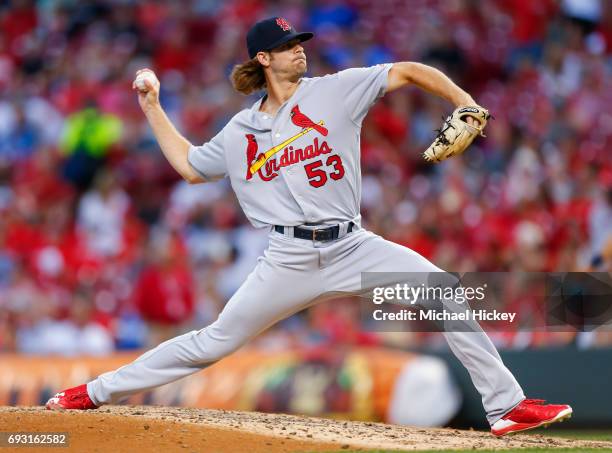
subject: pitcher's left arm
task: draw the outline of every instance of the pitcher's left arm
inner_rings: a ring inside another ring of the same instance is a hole
[[[396,90],[404,86],[412,84],[430,93],[447,100],[457,107],[462,106],[477,105],[473,98],[466,92],[458,86],[447,76],[439,70],[430,66],[415,62],[398,62],[393,64],[388,74],[388,80],[386,93]]]

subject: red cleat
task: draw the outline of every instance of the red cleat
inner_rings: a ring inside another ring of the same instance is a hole
[[[548,425],[552,423],[562,421],[571,417],[572,409],[569,405],[560,405],[544,404],[546,400],[532,399],[525,399],[521,403],[495,423],[492,425],[491,432],[496,436],[503,436],[511,433],[528,430]]]
[[[86,384],[82,384],[82,385],[65,390],[56,394],[46,402],[46,408],[50,410],[62,410],[69,409],[86,410],[99,408],[91,400],[87,392]]]

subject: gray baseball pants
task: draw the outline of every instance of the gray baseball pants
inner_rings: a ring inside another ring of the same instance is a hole
[[[105,373],[87,384],[89,396],[96,405],[115,403],[132,394],[148,390],[192,374],[209,366],[235,351],[254,337],[277,322],[322,300],[337,296],[363,294],[372,288],[362,288],[361,273],[366,272],[396,273],[400,272],[421,273],[444,272],[412,250],[386,240],[373,233],[360,229],[333,241],[323,243],[294,238],[271,230],[268,248],[244,283],[228,302],[216,321],[203,329],[189,332],[164,342],[117,370]],[[475,322],[474,332],[447,331],[443,333],[452,351],[467,369],[475,386],[481,395],[488,421],[491,425],[526,397],[510,371],[504,365],[496,349],[486,334]]]

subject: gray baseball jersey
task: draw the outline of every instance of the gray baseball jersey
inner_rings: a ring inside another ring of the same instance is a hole
[[[251,107],[240,112],[210,141],[200,146],[192,146],[189,151],[189,162],[196,171],[208,181],[228,176],[241,206],[253,226],[282,225],[292,226],[308,223],[337,223],[358,218],[361,193],[360,148],[360,132],[362,120],[373,103],[385,93],[390,63],[366,68],[352,68],[327,76],[302,79],[292,97],[282,105],[275,116],[259,111],[262,98]],[[254,173],[250,173],[250,167],[259,157],[264,164]]]
[[[361,69],[351,69],[323,77],[302,79],[295,93],[280,109],[274,117],[259,111],[261,100],[252,107],[237,114],[222,131],[207,144],[189,149],[189,162],[207,181],[229,176],[233,188],[246,215],[255,226],[281,225],[291,232],[294,226],[309,223],[336,223],[347,226],[348,221],[358,219],[361,184],[360,169],[360,125],[370,106],[385,92],[390,64]],[[357,226],[356,230],[326,242],[296,238],[270,228],[270,243],[251,274],[227,303],[216,321],[207,327],[170,339],[121,368],[101,375],[87,385],[88,394],[95,404],[114,403],[129,395],[173,381],[207,367],[231,353],[271,325],[315,303],[340,295],[357,295],[372,290],[360,279],[363,272],[377,272],[384,276],[380,286],[394,285],[397,272],[434,273],[450,279],[454,278],[412,250],[393,243]],[[471,332],[459,332],[449,329],[444,334],[452,350],[465,366],[481,396],[489,422],[493,424],[525,398],[522,389],[504,364],[485,332],[474,322]],[[444,305],[453,308],[453,300],[443,300]]]

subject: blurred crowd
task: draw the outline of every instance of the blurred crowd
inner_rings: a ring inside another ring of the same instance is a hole
[[[612,271],[612,3],[604,0],[328,0],[271,2],[263,0],[115,1],[0,1],[0,350],[28,353],[105,354],[114,350],[147,347],[177,333],[211,323],[246,276],[267,244],[267,232],[248,226],[227,181],[194,186],[181,181],[162,156],[130,87],[137,68],[154,68],[161,81],[163,106],[179,130],[196,145],[209,140],[236,112],[258,99],[234,94],[227,77],[233,66],[246,60],[245,32],[255,20],[282,15],[298,29],[314,31],[317,37],[305,44],[311,77],[347,68],[396,61],[419,61],[440,68],[494,114],[486,139],[479,139],[464,156],[437,166],[425,163],[421,155],[452,106],[416,89],[405,89],[382,98],[371,110],[362,129],[363,205],[364,227],[422,254],[440,267],[452,271]],[[284,321],[259,341],[271,347],[301,343],[388,343],[409,346],[433,340],[428,336],[374,334],[360,329],[358,304],[340,299]],[[557,344],[599,345],[611,342],[602,335],[548,334],[544,335],[495,335],[500,347],[524,347]]]

